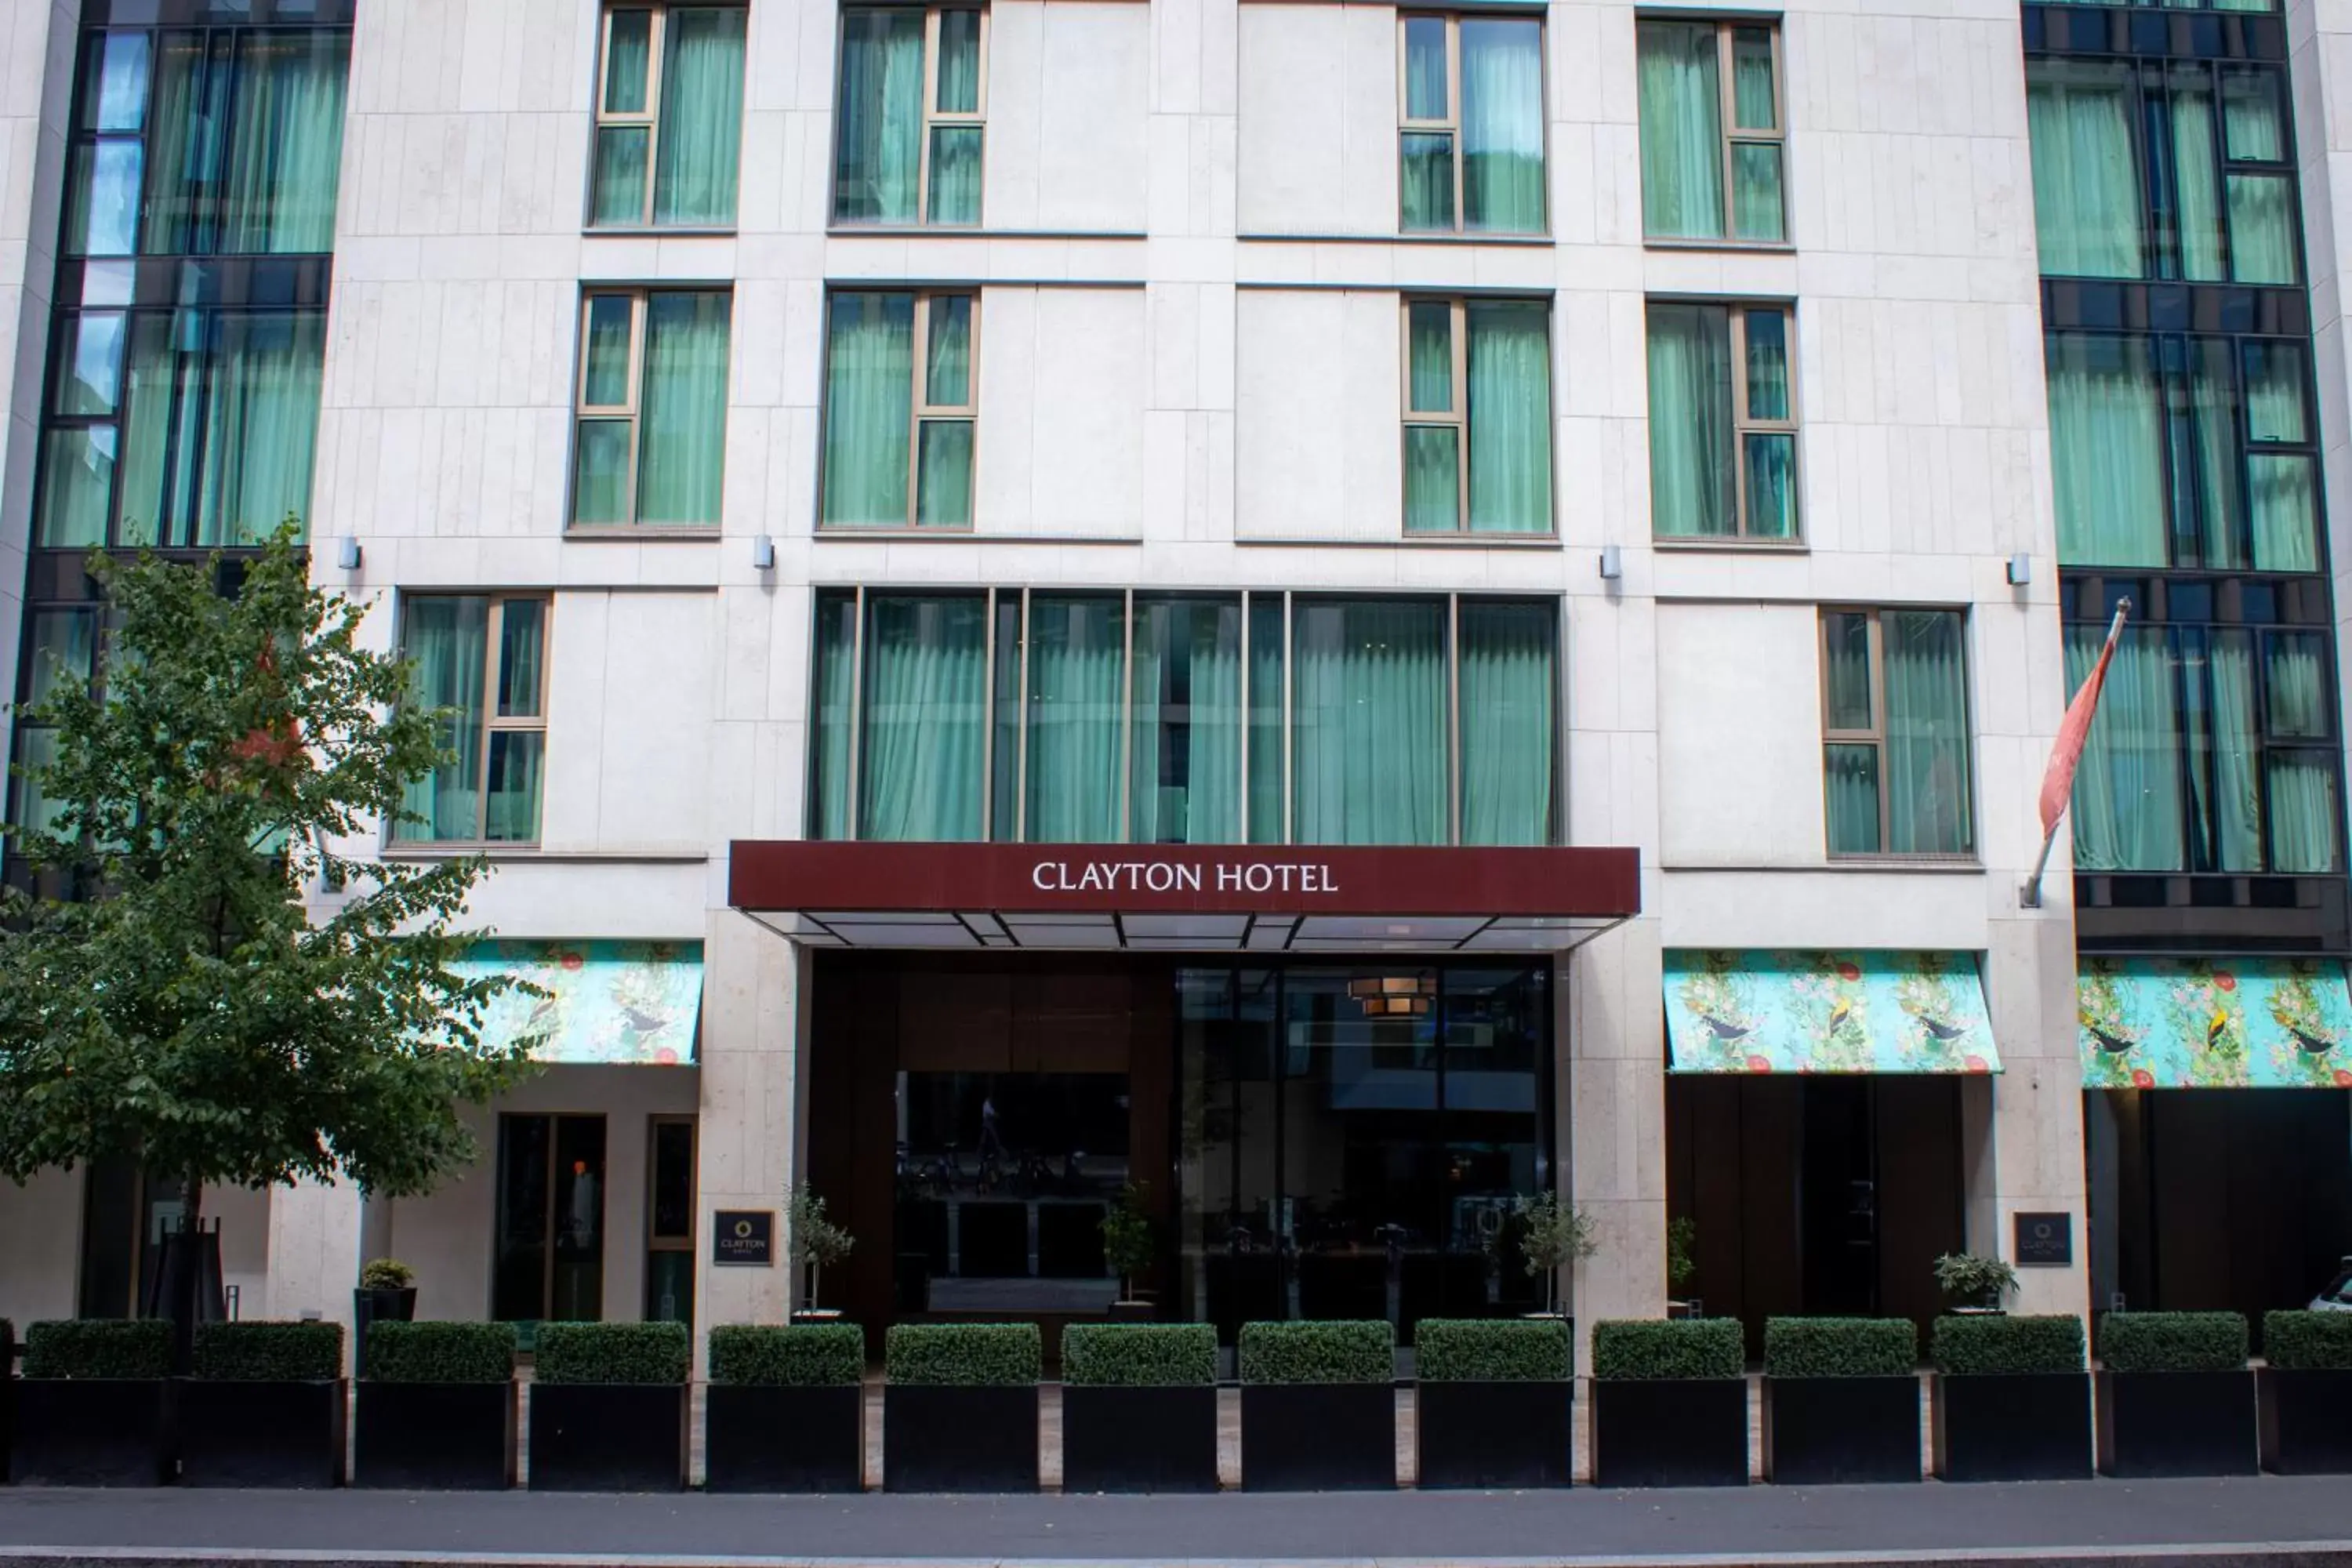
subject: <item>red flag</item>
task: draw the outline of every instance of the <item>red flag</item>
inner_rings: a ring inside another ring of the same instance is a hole
[[[2070,802],[2073,783],[2129,604],[2126,599],[2118,605],[2098,660],[2072,700],[2063,719],[2044,775],[2040,796],[2040,814],[2045,835],[2045,849]]]

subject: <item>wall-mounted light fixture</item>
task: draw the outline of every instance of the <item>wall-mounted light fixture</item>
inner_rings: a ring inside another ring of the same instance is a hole
[[[337,543],[337,563],[340,569],[346,572],[356,572],[362,564],[362,552],[361,543],[354,536],[345,535],[339,538]]]
[[[1622,575],[1622,552],[1618,545],[1610,544],[1602,547],[1599,559],[1599,574],[1603,580],[1613,581],[1621,579]]]
[[[772,536],[763,533],[755,537],[752,542],[751,563],[756,570],[765,572],[773,570],[775,566],[775,549]]]
[[[2025,553],[2016,553],[2009,558],[2006,567],[2006,580],[2011,586],[2023,586],[2031,584],[2032,574],[2032,555]]]

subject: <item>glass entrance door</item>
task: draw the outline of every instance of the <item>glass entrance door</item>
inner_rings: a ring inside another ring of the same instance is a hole
[[[496,1214],[492,1318],[502,1321],[597,1321],[602,1315],[606,1125],[602,1115],[501,1115],[499,1132],[499,1190]]]

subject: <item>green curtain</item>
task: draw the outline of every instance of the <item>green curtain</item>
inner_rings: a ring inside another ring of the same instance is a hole
[[[161,36],[154,63],[154,95],[145,139],[144,222],[140,247],[149,254],[209,253],[216,248],[214,211],[223,158],[218,140],[226,124],[233,73],[225,59],[226,38],[221,40],[224,58],[216,62],[207,53],[205,34],[169,33]],[[100,247],[96,232],[91,235],[91,253],[128,253],[130,232],[124,227],[121,245]]]
[[[816,707],[812,778],[811,837],[845,840],[855,836],[852,810],[855,760],[853,753],[854,706],[856,699],[856,605],[853,594],[822,593],[816,599]]]
[[[1737,533],[1733,468],[1734,406],[1727,312],[1724,307],[1652,301],[1646,306],[1652,530],[1660,537],[1720,536]]]
[[[1795,485],[1795,438],[1792,434],[1760,432],[1743,436],[1747,486],[1747,531],[1752,538],[1793,539],[1798,534]],[[1751,420],[1788,420],[1791,415],[1787,314],[1778,309],[1751,309],[1745,311],[1745,348],[1748,409]]]
[[[2244,520],[2241,480],[2237,398],[2230,345],[2221,339],[2189,340],[2189,420],[2168,422],[2173,442],[2176,555],[2184,563],[2201,558],[2208,566],[2234,567],[2244,564]]]
[[[1415,301],[1408,307],[1408,420],[1404,434],[1404,525],[1408,532],[1452,532],[1460,529],[1459,429],[1454,426],[1411,424],[1412,414],[1454,414],[1453,306],[1444,301]]]
[[[1400,142],[1401,228],[1404,231],[1452,231],[1455,226],[1454,137],[1445,132],[1402,132]],[[1404,116],[1408,121],[1451,119],[1447,20],[1440,16],[1408,16],[1404,24]]]
[[[1129,742],[1129,839],[1141,843],[1233,843],[1241,829],[1241,606],[1238,600],[1171,598],[1137,601]]]
[[[2331,732],[2327,700],[2326,660],[2330,658],[2326,638],[2318,633],[2271,633],[2266,640],[2264,668],[2267,732],[2273,738],[2287,740],[2323,740]]]
[[[982,12],[975,8],[943,10],[940,18],[935,110],[944,113],[972,113],[978,111]]]
[[[1286,843],[1285,796],[1285,758],[1286,621],[1283,603],[1278,595],[1253,596],[1247,606],[1248,651],[1246,721],[1248,726],[1247,796],[1249,842],[1256,844]]]
[[[2234,172],[2226,178],[2233,278],[2242,282],[2291,284],[2299,277],[2294,230],[2292,175]],[[2227,154],[2231,160],[2284,164],[2285,148],[2278,74],[2270,68],[2226,68],[2222,75],[2222,137]]]
[[[1292,721],[1294,841],[1304,844],[1443,845],[1449,834],[1447,686],[1444,605],[1432,601],[1297,601],[1291,605],[1294,623]]]
[[[980,223],[984,131],[977,125],[942,125],[932,129],[929,176],[929,207],[926,222],[967,226]],[[938,112],[975,113],[979,106],[981,13],[975,9],[944,11],[940,17],[935,104]]]
[[[907,489],[912,400],[914,300],[908,294],[846,292],[831,296],[824,425],[824,477],[821,521],[827,524],[904,526],[908,519]]]
[[[2045,337],[2053,474],[2060,562],[2064,565],[2163,566],[2168,563],[2165,526],[2166,467],[2161,399],[2147,339],[2056,331]]]
[[[2219,164],[2213,99],[2210,76],[2201,68],[2168,72],[2167,121],[2176,192],[2175,219],[2180,276],[2192,280],[2217,280],[2225,278]]]
[[[2072,60],[2030,59],[2027,63],[2027,99],[2040,267],[2045,275],[2136,278],[2145,274],[2142,238],[2144,205],[2134,138],[2132,67]]]
[[[609,12],[603,110],[609,113],[642,114],[646,107],[651,62],[652,11],[635,8],[612,8]]]
[[[1114,595],[1031,595],[1028,634],[1026,837],[1034,843],[1116,843],[1121,839],[1122,689],[1125,641],[1123,602]]]
[[[1469,527],[1475,531],[1543,533],[1551,531],[1551,415],[1549,393],[1549,306],[1538,302],[1474,302],[1466,306]]]
[[[971,418],[925,419],[919,430],[917,523],[922,526],[967,527],[972,520],[972,468],[974,428]],[[971,382],[971,295],[942,295],[932,298],[928,313],[924,402],[934,406],[964,406],[973,402]]]
[[[2318,571],[2316,489],[2313,458],[2305,454],[2264,449],[2273,443],[2307,444],[2311,438],[2307,417],[2304,350],[2292,342],[2255,341],[2243,345],[2248,453],[2247,458],[2254,564],[2261,571]]]
[[[1543,69],[1540,24],[1533,19],[1465,18],[1459,24],[1462,88],[1461,119],[1464,225],[1471,231],[1521,234],[1540,234],[1545,227]]]
[[[2206,847],[2205,863],[2224,872],[2261,869],[2260,794],[2255,770],[2260,743],[2255,716],[2250,635],[2242,631],[2208,633],[2179,632],[2183,655],[2180,663],[2190,677],[2188,718],[2193,822]],[[2210,710],[2196,673],[2200,664],[2210,682]]]
[[[1874,854],[1881,851],[1879,748],[1875,744],[1832,742],[1824,746],[1825,802],[1828,847],[1832,854]],[[1852,611],[1824,614],[1824,728],[1832,731],[1867,731],[1875,728],[1870,651],[1870,617]]]
[[[873,596],[868,597],[862,748],[860,836],[866,839],[901,841],[977,840],[982,835],[983,735],[986,720],[985,599],[980,595]]]
[[[247,33],[240,37],[234,116],[230,128],[220,247],[226,253],[318,253],[332,251],[350,37],[341,31],[306,30]]]
[[[1965,854],[1973,849],[1963,616],[1954,612],[1887,611],[1881,616],[1886,713],[1885,773],[1888,804],[1889,851],[1898,854]]]
[[[212,351],[205,366],[204,474],[195,543],[205,545],[257,543],[291,516],[307,525],[324,345],[323,314],[315,312],[219,315],[213,318]]]
[[[395,837],[413,840],[472,840],[480,833],[480,778],[483,762],[485,672],[489,601],[482,596],[422,596],[407,601],[403,652],[413,661],[411,704],[439,710],[435,725],[436,743],[451,760],[404,786],[404,810],[425,820],[396,825]]]
[[[1460,658],[1461,842],[1467,845],[1541,845],[1551,841],[1557,730],[1556,616],[1550,605],[1463,601],[1459,606]]]
[[[45,434],[40,468],[42,496],[37,538],[40,544],[50,547],[96,547],[105,543],[110,489],[116,468],[117,431],[111,426],[55,428]]]
[[[154,545],[163,542],[167,525],[174,543],[185,534],[192,506],[201,398],[181,396],[180,355],[173,343],[175,325],[188,333],[188,347],[202,342],[200,318],[194,312],[173,314],[142,312],[131,318],[131,350],[124,387],[124,425],[116,536],[119,543]],[[176,452],[178,463],[166,466],[167,450]]]
[[[717,525],[719,521],[727,415],[730,295],[725,291],[663,292],[649,295],[646,309],[644,395],[639,437],[637,521],[648,524]]]
[[[2171,661],[2162,628],[2126,628],[2119,641],[2079,766],[2071,806],[2075,865],[2084,870],[2155,871],[2185,869],[2181,826],[2179,717]],[[2106,634],[2104,625],[2081,625],[2064,628],[2067,690],[2074,693],[2095,667]]]
[[[924,44],[925,15],[920,8],[851,9],[844,13],[835,173],[835,215],[841,221],[893,224],[915,223],[923,128]]]
[[[677,9],[669,13],[659,123],[653,217],[658,225],[729,225],[735,219],[741,133],[746,9],[736,7]]]
[[[2281,750],[2269,754],[2267,772],[2270,795],[2271,870],[2283,873],[2328,873],[2337,869],[2336,837],[2340,814],[2335,762],[2328,752],[2307,750]]]
[[[1637,64],[1644,233],[1654,237],[1715,238],[1724,236],[1723,153],[1717,35],[1714,24],[1643,19],[1637,25]]]

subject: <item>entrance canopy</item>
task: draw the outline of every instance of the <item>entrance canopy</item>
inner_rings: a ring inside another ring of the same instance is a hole
[[[2084,1085],[2093,1088],[2187,1088],[2352,1087],[2352,997],[2342,962],[2244,958],[2096,958],[2085,960],[2077,976],[2079,1045]]]
[[[796,942],[821,947],[1260,952],[1545,952],[1569,949],[1639,913],[1639,855],[1633,848],[1476,848],[738,841],[730,847],[730,903]]]
[[[1985,1073],[2000,1071],[1974,953],[1938,952],[1678,950],[1664,953],[1664,994],[1673,1071],[1684,1073]]]
[[[479,1025],[483,1044],[503,1047],[526,1037],[536,1038],[532,1059],[551,1064],[689,1065],[695,1062],[703,965],[702,943],[696,942],[588,941],[552,942],[496,941],[479,944],[451,967],[467,979],[515,976],[538,987],[537,994],[509,989],[488,1006]]]

